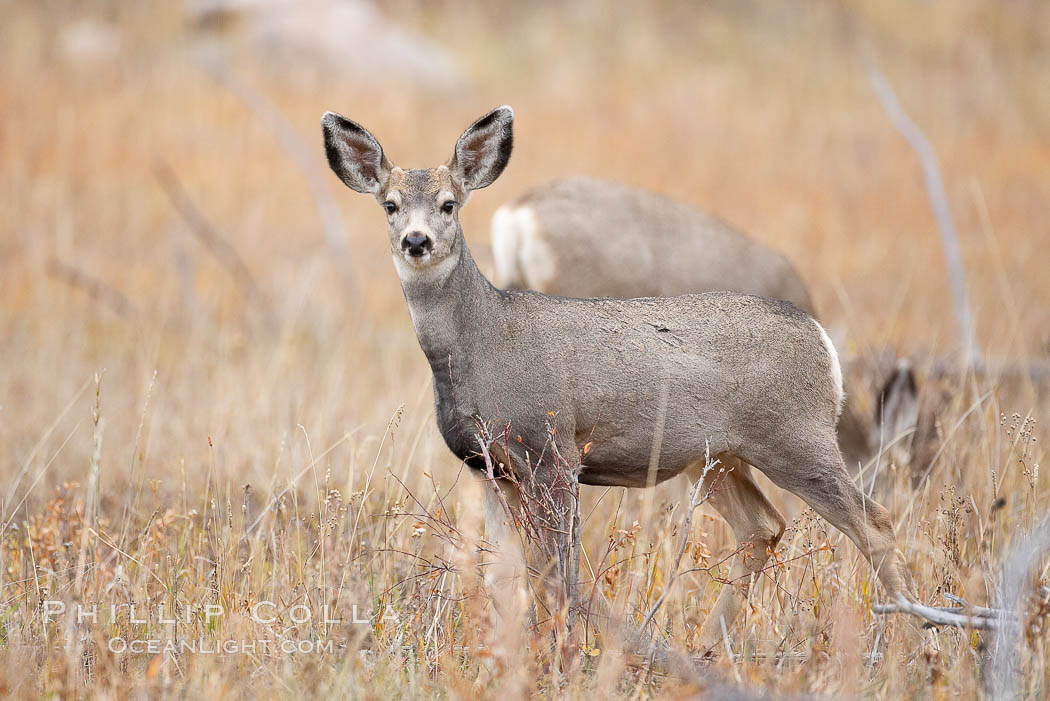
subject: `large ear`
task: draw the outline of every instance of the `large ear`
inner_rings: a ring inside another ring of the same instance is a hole
[[[915,429],[919,412],[919,390],[915,375],[908,360],[901,359],[879,394],[879,405],[876,409],[876,420],[886,440],[894,439],[904,433]]]
[[[327,158],[331,168],[347,186],[356,191],[368,194],[377,194],[392,168],[379,143],[367,130],[355,123],[333,112],[327,112],[321,117]]]
[[[509,160],[513,143],[513,110],[507,105],[495,109],[472,124],[458,140],[454,153],[448,164],[450,171],[459,178],[468,191],[488,186],[501,174]]]

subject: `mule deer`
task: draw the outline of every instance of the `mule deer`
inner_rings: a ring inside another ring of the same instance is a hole
[[[628,298],[731,291],[790,301],[811,315],[814,311],[807,289],[792,264],[781,253],[739,231],[719,219],[679,201],[635,187],[598,178],[577,176],[552,181],[531,189],[493,214],[490,231],[497,287],[527,289],[569,297],[609,297]]]
[[[728,292],[635,300],[561,298],[535,292],[498,290],[480,272],[467,247],[458,214],[473,191],[490,185],[504,170],[512,151],[512,109],[501,106],[476,121],[461,135],[447,164],[423,170],[395,167],[370,132],[335,113],[325,113],[322,122],[328,164],[349,188],[375,197],[385,211],[392,255],[419,342],[433,372],[437,425],[450,450],[472,468],[485,468],[470,428],[477,419],[498,421],[521,439],[492,447],[504,468],[539,485],[553,478],[537,452],[550,438],[581,484],[642,487],[685,473],[700,477],[708,453],[730,467],[710,498],[741,544],[754,543],[749,557],[739,556],[701,632],[703,645],[713,650],[746,598],[751,574],[761,571],[782,534],[785,521],[752,481],[752,466],[804,500],[851,539],[876,570],[890,600],[909,597],[903,556],[897,551],[891,518],[885,508],[863,496],[848,475],[836,442],[836,425],[843,398],[841,371],[836,351],[821,325],[790,303]],[[497,547],[507,548],[501,493],[514,508],[515,493],[504,484],[485,490],[486,531]],[[557,537],[572,537],[568,522]],[[561,490],[556,498],[575,499]]]
[[[732,291],[789,301],[816,317],[807,287],[786,256],[713,216],[674,199],[628,185],[591,177],[578,176],[555,180],[533,188],[493,213],[490,230],[496,286],[573,297],[606,297],[627,298]],[[850,392],[839,424],[839,445],[850,469],[881,458],[880,451],[889,444],[891,457],[897,464],[910,463],[915,453],[922,460],[929,457],[922,426],[917,426],[918,387],[911,371],[887,369],[875,385],[876,411],[860,411],[856,390]],[[857,387],[860,377],[852,376],[848,384]]]

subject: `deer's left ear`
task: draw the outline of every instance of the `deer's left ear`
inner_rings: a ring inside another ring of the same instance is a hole
[[[472,124],[458,140],[454,153],[448,164],[449,169],[463,184],[468,191],[486,187],[496,180],[508,163],[513,145],[513,110],[507,105],[495,109]]]

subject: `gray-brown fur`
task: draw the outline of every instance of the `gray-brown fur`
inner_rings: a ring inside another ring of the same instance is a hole
[[[387,211],[391,250],[419,341],[433,371],[437,421],[450,450],[475,465],[475,418],[510,426],[510,434],[523,437],[502,457],[521,478],[549,438],[550,423],[558,452],[579,470],[580,483],[640,487],[648,484],[653,439],[661,439],[656,482],[696,470],[708,453],[738,467],[717,488],[728,491],[712,501],[742,542],[761,544],[739,569],[743,574],[760,567],[779,538],[784,521],[749,478],[749,465],[760,469],[778,485],[797,494],[848,535],[876,567],[891,599],[906,594],[905,575],[886,510],[862,496],[848,477],[836,443],[836,424],[842,397],[837,355],[818,324],[790,303],[727,292],[645,299],[569,299],[528,291],[499,291],[481,274],[467,248],[459,222],[459,209],[471,190],[488,185],[501,173],[510,155],[512,112],[502,107],[480,119],[462,135],[448,164],[429,171],[403,171],[390,164],[375,139],[359,126],[330,112],[322,119],[330,165],[352,189],[373,194]],[[710,648],[721,638],[722,618],[729,627],[746,595],[748,577],[742,576],[723,589],[701,637]],[[450,176],[451,190],[429,185]],[[428,243],[406,247],[406,242],[424,236]]]
[[[493,215],[491,229],[496,286],[574,297],[606,297],[625,298],[678,295],[726,290],[790,301],[808,313],[815,314],[807,288],[789,260],[781,253],[741,232],[720,219],[681,202],[639,188],[594,177],[577,176],[559,179],[532,188]],[[919,396],[913,377],[909,387],[893,382],[900,375],[887,370],[881,394],[876,387],[877,398],[885,403],[873,416],[858,409],[857,378],[851,384],[839,426],[839,446],[851,470],[870,461],[891,441],[890,457],[900,464],[912,460],[912,453],[929,453],[926,443],[912,440],[910,434],[917,429],[913,407]]]
[[[532,438],[533,460],[543,445],[550,410],[560,434],[575,437],[570,452],[593,443],[579,474],[581,483],[637,487],[646,486],[651,445],[665,390],[667,407],[691,407],[691,411],[666,411],[657,482],[673,477],[701,458],[708,440],[712,454],[730,452],[757,463],[762,442],[812,444],[814,432],[833,445],[838,389],[831,381],[831,360],[811,319],[792,305],[763,298],[726,293],[631,300],[560,299],[528,291],[502,292],[486,283],[461,242],[460,259],[441,296],[430,287],[404,286],[417,331],[437,380],[440,427],[447,440],[455,443],[458,426],[474,427],[474,416],[511,423],[514,433]]]
[[[809,295],[795,268],[783,254],[733,228],[720,219],[681,202],[642,189],[597,178],[579,176],[555,180],[532,189],[493,215],[491,234],[496,268],[495,283],[500,287],[528,289],[570,297],[632,297],[668,296],[726,290],[790,301],[811,314],[813,310]],[[536,251],[532,252],[522,238],[536,236]]]

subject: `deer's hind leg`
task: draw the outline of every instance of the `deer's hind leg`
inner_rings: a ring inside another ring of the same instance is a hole
[[[759,489],[752,478],[750,465],[735,456],[719,456],[720,464],[708,472],[707,483],[702,489],[710,491],[709,501],[729,525],[737,542],[738,550],[727,582],[722,588],[710,613],[701,627],[701,647],[706,652],[715,652],[723,639],[723,631],[731,630],[741,607],[748,597],[752,576],[762,570],[783,534],[785,522],[782,516]],[[704,464],[697,464],[688,469],[687,474],[694,483],[702,477]]]
[[[851,539],[875,570],[891,602],[902,597],[910,599],[910,576],[896,542],[893,524],[888,511],[880,504],[864,495],[850,478],[838,448],[833,438],[822,442],[815,441],[798,450],[763,455],[755,463],[775,484],[799,496],[822,517]]]

